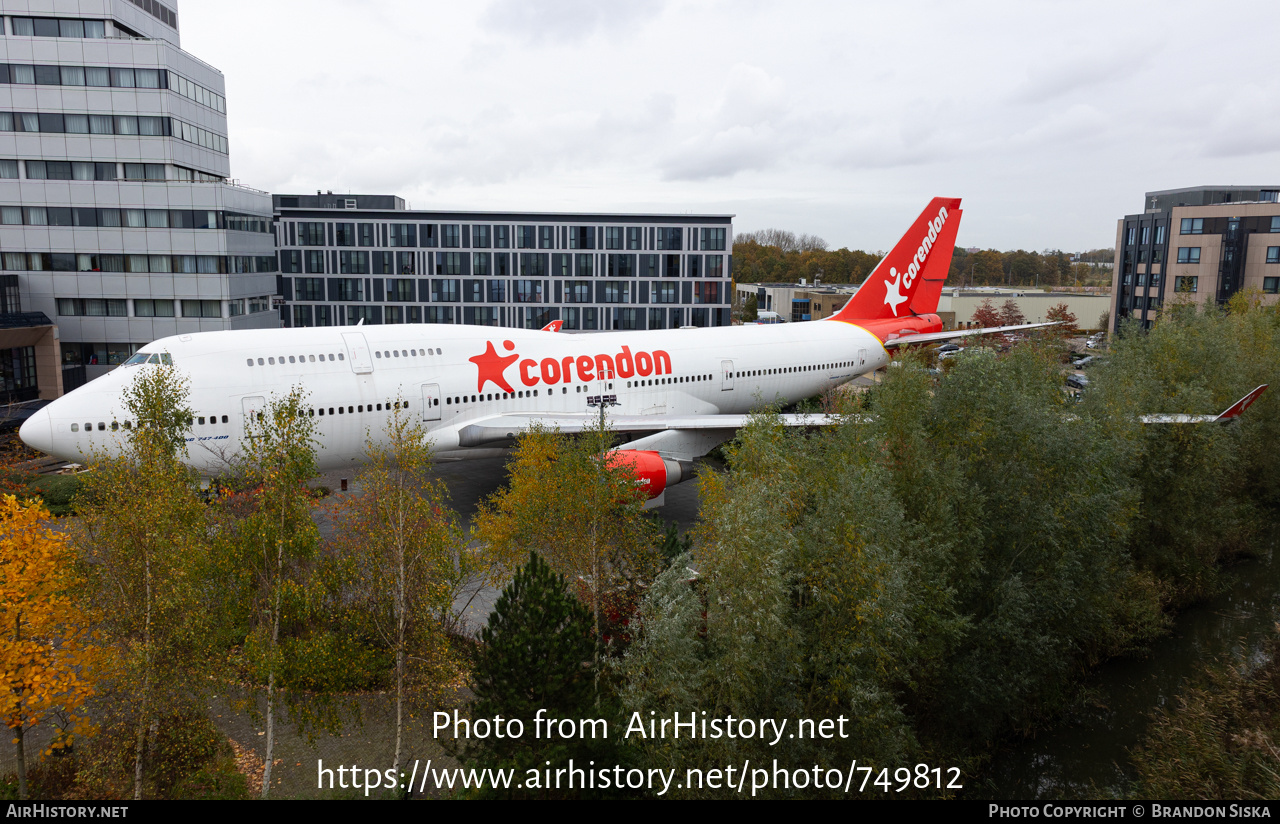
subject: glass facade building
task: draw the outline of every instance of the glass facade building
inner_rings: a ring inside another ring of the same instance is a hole
[[[279,320],[270,303],[276,287],[276,255],[271,229],[271,199],[267,193],[231,184],[224,80],[221,72],[181,49],[176,0],[63,0],[55,4],[0,0],[0,270],[17,278],[22,308],[46,314],[58,327],[57,361],[90,380],[121,362],[142,344],[168,335],[211,330],[276,327]]]

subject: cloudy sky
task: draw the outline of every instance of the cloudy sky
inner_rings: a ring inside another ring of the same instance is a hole
[[[893,244],[932,195],[960,196],[966,211],[958,242],[963,246],[1077,250],[1114,245],[1115,219],[1141,209],[1144,191],[1207,184],[1280,185],[1280,76],[1275,60],[1280,4],[1179,2],[855,3],[646,0],[500,0],[460,3],[389,0],[180,0],[183,47],[225,72],[233,176],[269,192],[398,193],[415,208],[735,214],[736,231],[775,227],[820,235],[834,246],[881,250]]]

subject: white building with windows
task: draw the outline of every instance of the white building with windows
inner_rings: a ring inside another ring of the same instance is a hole
[[[163,336],[192,332],[279,326],[272,304],[277,272],[270,194],[231,184],[224,80],[221,72],[181,49],[177,0],[0,0],[0,268],[0,277],[16,279],[18,305],[0,305],[0,350],[10,347],[3,313],[41,313],[56,325],[56,359],[65,381],[40,374],[40,396],[56,396],[52,383],[64,392],[126,360],[138,346]]]

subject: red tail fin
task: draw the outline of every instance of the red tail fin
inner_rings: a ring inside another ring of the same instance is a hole
[[[931,253],[921,276],[922,282],[909,305],[914,314],[929,314],[937,311],[943,286],[949,274],[955,240],[963,211],[957,208],[949,214],[935,244],[936,254]]]
[[[912,300],[926,280],[936,281],[939,273],[944,281],[949,266],[960,215],[960,198],[934,198],[902,238],[869,276],[855,295],[831,320],[853,322],[909,316],[910,308],[921,311]],[[927,290],[941,295],[941,280]],[[942,259],[946,261],[941,267],[929,263]],[[936,309],[937,298],[935,294],[933,304]]]

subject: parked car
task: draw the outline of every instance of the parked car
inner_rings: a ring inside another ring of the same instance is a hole
[[[1089,384],[1089,380],[1086,376],[1073,374],[1066,377],[1065,382],[1068,387],[1079,390],[1085,390]]]

